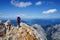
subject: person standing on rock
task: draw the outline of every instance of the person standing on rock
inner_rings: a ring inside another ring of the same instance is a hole
[[[21,21],[21,18],[19,17],[17,17],[18,26],[21,27],[20,25]]]

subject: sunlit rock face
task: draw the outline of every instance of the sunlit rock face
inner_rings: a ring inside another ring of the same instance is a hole
[[[47,40],[45,36],[45,33],[43,29],[41,27],[40,31],[39,29],[37,30],[30,26],[24,23],[19,24],[21,25],[20,29],[19,27],[11,26],[11,28],[9,32],[7,27],[6,32],[6,34],[4,36],[0,37],[0,40]],[[4,24],[7,25],[7,24],[8,23]],[[35,26],[38,28],[36,25]],[[38,26],[39,26],[39,25],[38,24]],[[9,26],[8,25],[8,27],[9,27]]]
[[[41,40],[47,40],[45,31],[44,30],[41,26],[41,25],[36,24],[31,26],[37,31],[39,35],[37,35],[43,39]]]

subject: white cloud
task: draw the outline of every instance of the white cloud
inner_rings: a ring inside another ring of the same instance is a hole
[[[16,14],[15,17],[19,17],[18,16],[22,18],[39,18],[36,16],[25,14]]]
[[[43,2],[40,1],[36,2],[36,5],[41,5],[42,3]]]
[[[28,15],[25,14],[19,14],[15,16],[25,17]]]
[[[0,18],[7,18],[7,17],[2,15],[1,17],[0,15]]]
[[[58,9],[48,9],[50,10],[44,11],[41,13],[48,14],[55,13],[57,10]]]
[[[16,17],[20,16],[22,18],[28,18],[32,17],[26,14],[19,14],[17,15],[16,16]]]
[[[18,1],[14,0],[11,0],[11,4],[17,7],[26,7],[32,5],[32,3],[30,2],[20,2],[17,0]]]

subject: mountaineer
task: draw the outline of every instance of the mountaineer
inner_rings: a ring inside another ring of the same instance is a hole
[[[20,25],[21,21],[21,18],[19,17],[17,17],[18,26],[21,27]]]

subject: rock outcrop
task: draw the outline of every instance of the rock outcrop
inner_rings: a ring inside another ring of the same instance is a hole
[[[4,36],[0,37],[0,40],[42,40],[44,39],[40,37],[42,36],[33,28],[24,23],[19,24],[21,25],[20,29],[19,27],[11,26],[11,28],[8,32],[8,27],[6,30],[6,34]],[[5,23],[5,25],[6,25],[6,24]]]

